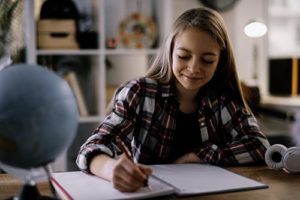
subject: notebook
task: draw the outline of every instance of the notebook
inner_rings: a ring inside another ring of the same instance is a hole
[[[206,164],[171,164],[167,165],[152,165],[153,173],[149,180],[149,184],[151,188],[142,188],[136,192],[130,193],[119,192],[118,190],[114,189],[111,183],[103,179],[93,176],[85,174],[79,171],[58,173],[53,173],[52,182],[56,190],[62,199],[72,200],[73,199],[79,200],[84,199],[94,200],[119,199],[144,199],[168,195],[186,196],[193,195],[202,195],[226,192],[241,191],[246,190],[267,188],[268,186],[262,183],[242,176],[229,171],[223,168]]]

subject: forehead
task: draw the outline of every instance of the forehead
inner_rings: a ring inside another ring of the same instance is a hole
[[[175,51],[178,48],[183,47],[190,50],[191,51],[205,51],[220,52],[220,47],[216,40],[210,35],[207,32],[203,31],[193,28],[188,28],[177,35],[174,40],[174,47]]]

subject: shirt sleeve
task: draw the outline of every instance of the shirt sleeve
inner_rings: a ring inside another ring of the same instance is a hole
[[[261,131],[257,122],[256,118],[244,108],[234,101],[228,101],[230,102],[222,105],[220,111],[220,124],[217,132],[218,136],[215,137],[222,137],[221,142],[215,143],[209,141],[204,143],[200,148],[196,150],[196,153],[201,160],[208,163],[226,166],[240,164],[260,162],[264,161],[264,157],[266,149],[270,146],[269,142],[265,136]]]
[[[91,160],[94,156],[102,153],[114,158],[121,153],[115,144],[115,136],[118,135],[129,147],[130,139],[126,137],[132,132],[135,124],[139,106],[140,98],[139,94],[140,90],[139,84],[132,81],[125,85],[120,87],[116,92],[114,99],[111,113],[107,116],[101,124],[97,127],[93,133],[80,148],[76,161],[76,163],[80,170],[87,173],[91,173],[89,169],[89,165]]]

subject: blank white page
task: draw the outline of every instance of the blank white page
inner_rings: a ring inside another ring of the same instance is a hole
[[[215,193],[236,191],[254,189],[265,188],[269,187],[267,185],[234,173],[220,167],[206,164],[171,164],[169,165],[153,165],[153,175],[158,178],[174,186],[179,196],[201,194],[206,194]]]
[[[97,200],[120,199],[141,199],[160,196],[176,193],[174,189],[155,179],[150,177],[149,182],[150,187],[151,185],[151,191],[147,188],[142,188],[135,192],[129,193],[121,192],[113,188],[111,183],[103,179],[93,176],[85,174],[79,171],[74,172],[53,173],[52,181],[55,188],[63,199],[86,200]]]

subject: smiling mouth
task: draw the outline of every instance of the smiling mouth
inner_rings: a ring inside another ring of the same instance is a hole
[[[182,76],[188,79],[195,80],[200,80],[204,78],[200,77],[196,77],[184,75]]]

